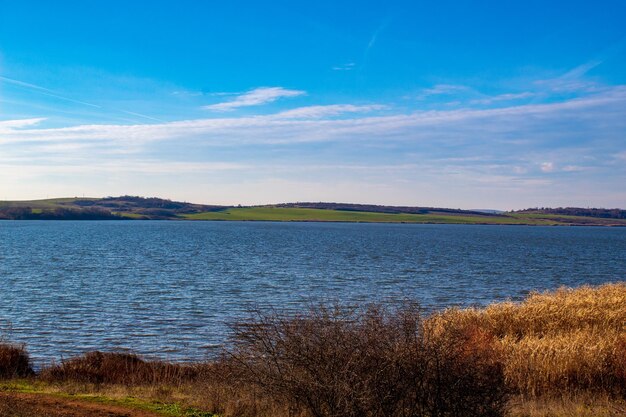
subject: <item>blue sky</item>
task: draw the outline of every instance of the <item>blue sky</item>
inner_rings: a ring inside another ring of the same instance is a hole
[[[514,209],[535,206],[581,206],[626,207],[626,3],[622,1],[428,1],[343,2],[159,1],[0,1],[0,199],[26,199],[65,196],[144,195],[206,203],[251,204],[295,201],[333,201],[474,208]]]

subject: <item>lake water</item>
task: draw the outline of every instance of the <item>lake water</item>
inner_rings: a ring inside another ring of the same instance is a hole
[[[175,360],[204,358],[226,339],[226,324],[253,306],[301,308],[318,301],[357,303],[415,298],[428,308],[487,303],[508,298],[519,299],[530,291],[626,280],[626,228],[310,223],[110,221],[106,222],[0,221],[0,337],[25,344],[36,361],[59,359],[90,350],[131,350],[144,355]]]

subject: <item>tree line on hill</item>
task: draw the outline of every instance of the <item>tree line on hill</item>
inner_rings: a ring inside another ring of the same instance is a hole
[[[531,213],[565,215],[591,217],[599,218],[622,219],[626,219],[626,210],[618,209],[588,208],[566,207],[560,207],[558,208],[531,208],[522,210],[514,211],[516,213]]]
[[[4,207],[0,209],[0,219],[11,220],[114,220],[123,219],[123,217],[106,210],[99,208],[90,208],[76,209],[60,207],[49,209],[34,210],[30,207]]]
[[[186,214],[218,210],[226,208],[222,206],[196,204],[152,197],[148,198],[127,195],[118,197],[107,197],[99,199],[83,199],[75,200],[72,204],[79,207],[96,207],[111,210],[117,212],[125,212],[143,215],[151,217],[168,218],[175,217],[179,214]]]
[[[373,212],[378,213],[401,214],[430,214],[434,213],[443,214],[458,214],[482,216],[496,216],[499,214],[480,211],[445,208],[423,207],[399,206],[374,205],[370,204],[339,203],[317,202],[299,202],[295,203],[286,203],[273,205],[274,207],[291,208],[301,208],[320,209],[346,211]]]

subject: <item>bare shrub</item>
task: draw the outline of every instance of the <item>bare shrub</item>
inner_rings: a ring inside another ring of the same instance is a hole
[[[27,377],[33,375],[33,371],[31,365],[29,356],[24,346],[21,346],[9,344],[0,344],[0,378],[7,379],[18,377]]]
[[[150,385],[178,385],[196,379],[199,374],[201,365],[193,365],[177,364],[158,361],[146,361],[133,354],[94,351],[44,368],[40,373],[40,378],[49,382],[77,382],[95,384]]]
[[[314,417],[471,416],[502,416],[507,396],[502,370],[489,336],[452,329],[443,333],[426,326],[415,306],[405,305],[393,311],[377,306],[361,310],[338,307],[330,308],[320,307],[303,314],[291,316],[278,313],[266,314],[258,311],[253,320],[240,323],[234,327],[236,347],[232,353],[235,378],[250,384],[277,403],[288,405],[291,414],[303,412]]]

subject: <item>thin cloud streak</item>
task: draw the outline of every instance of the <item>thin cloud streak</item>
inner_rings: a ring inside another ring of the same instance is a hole
[[[27,119],[23,119],[9,120],[0,121],[0,133],[5,132],[9,132],[14,131],[12,130],[36,125],[47,119],[45,118],[31,118]]]
[[[170,174],[174,171],[178,174],[219,172],[220,171],[234,171],[250,169],[250,165],[238,163],[216,162],[185,162],[134,160],[106,161],[86,164],[83,160],[68,162],[64,160],[57,160],[57,162],[46,161],[39,163],[34,163],[22,160],[17,160],[12,163],[0,163],[0,170],[9,170],[13,171],[22,169],[26,175],[32,176],[50,174],[109,174],[130,173],[153,174]]]
[[[165,122],[164,120],[160,119],[154,117],[139,113],[129,111],[121,110],[120,111],[129,115],[131,115],[159,122]]]
[[[202,108],[209,110],[225,112],[226,111],[231,111],[243,107],[256,106],[274,102],[281,98],[287,98],[300,96],[306,94],[306,91],[296,90],[291,90],[280,87],[259,87],[238,96],[232,100],[205,106]]]
[[[356,65],[354,62],[352,62],[342,65],[334,66],[332,69],[335,71],[350,71],[354,69]]]
[[[446,84],[437,84],[430,88],[424,89],[417,97],[418,100],[422,100],[432,96],[447,95],[452,95],[462,93],[464,94],[473,91],[470,87],[462,85]]]
[[[334,105],[323,105],[300,107],[278,113],[273,117],[285,119],[313,119],[336,116],[341,114],[350,113],[365,113],[385,109],[388,107],[384,105],[362,105],[340,104]]]
[[[497,95],[482,99],[475,99],[470,101],[471,104],[491,104],[495,102],[510,101],[531,98],[536,96],[538,94],[531,92],[524,92],[520,93],[510,93]]]

